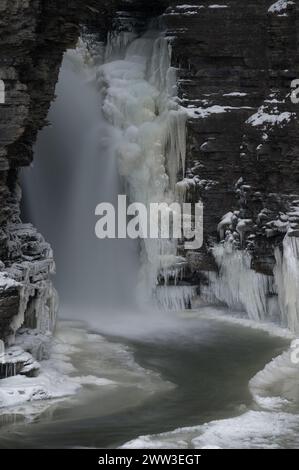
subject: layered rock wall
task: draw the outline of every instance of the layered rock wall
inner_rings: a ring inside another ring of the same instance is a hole
[[[45,126],[49,107],[55,96],[55,87],[64,52],[69,47],[75,47],[79,36],[87,31],[101,39],[105,39],[114,14],[114,1],[102,1],[90,0],[86,2],[75,0],[62,1],[56,0],[0,0],[0,79],[5,86],[4,103],[0,103],[0,340],[10,345],[15,343],[16,334],[27,329],[39,337],[41,342],[54,329],[57,309],[57,297],[51,281],[51,276],[55,268],[52,250],[50,246],[31,224],[22,224],[20,211],[21,191],[19,184],[19,169],[32,163],[34,145],[38,131]],[[1,365],[0,376],[9,375],[14,370],[22,368],[24,362],[15,359],[24,355],[13,352],[11,361],[16,367]]]
[[[290,97],[292,80],[299,77],[298,44],[299,5],[295,2],[276,2],[269,0],[251,1],[229,0],[214,4],[210,1],[190,1],[187,5],[182,2],[172,3],[164,15],[169,35],[172,39],[174,64],[179,70],[179,91],[182,105],[188,108],[188,149],[186,174],[181,176],[187,178],[187,199],[194,201],[202,199],[204,203],[204,224],[205,246],[201,253],[189,255],[196,269],[210,270],[215,268],[209,256],[205,254],[210,246],[224,237],[231,237],[236,247],[249,250],[253,258],[253,268],[260,273],[272,274],[275,262],[274,247],[280,245],[288,229],[297,230],[298,218],[296,214],[299,189],[299,124],[298,119],[299,105],[292,104]],[[232,216],[225,217],[221,223],[222,218],[231,212]]]

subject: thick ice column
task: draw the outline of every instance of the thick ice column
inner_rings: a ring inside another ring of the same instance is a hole
[[[103,108],[106,118],[117,129],[119,141],[116,147],[120,172],[126,182],[131,202],[140,202],[149,207],[150,203],[175,202],[178,171],[185,172],[186,141],[186,113],[176,102],[177,87],[175,69],[171,67],[171,49],[168,41],[160,31],[149,31],[140,38],[129,41],[128,37],[110,38],[107,48],[106,63],[99,68],[97,76],[99,84],[104,90],[105,95]],[[177,239],[163,240],[146,239],[142,244],[142,267],[140,276],[144,288],[142,296],[147,291],[150,297],[155,292],[159,277],[167,285],[169,276],[165,267],[165,260],[172,258],[171,269],[182,261],[177,257]],[[177,305],[181,302],[171,301],[162,303],[163,305],[170,304]],[[126,43],[125,52],[119,53]],[[170,298],[174,298],[173,291]]]
[[[208,301],[214,299],[225,304],[234,310],[246,312],[251,319],[257,321],[265,321],[269,315],[269,297],[273,292],[273,279],[269,276],[258,273],[251,269],[251,256],[245,251],[235,249],[229,241],[214,247],[213,252],[216,262],[219,268],[219,275],[212,273],[208,274],[209,280],[209,287],[205,289],[205,296]]]
[[[275,251],[276,265],[274,272],[275,276],[275,281],[278,294],[282,323],[286,325],[292,332],[299,332],[299,239],[295,237],[290,232],[286,234],[283,243],[283,254],[278,247]]]

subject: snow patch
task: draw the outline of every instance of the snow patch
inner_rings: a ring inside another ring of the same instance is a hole
[[[295,5],[295,2],[290,0],[278,0],[278,1],[271,5],[268,10],[271,14],[272,13],[276,14],[285,13],[289,5]]]
[[[220,114],[236,110],[245,109],[253,109],[250,107],[240,107],[226,106],[215,105],[205,108],[201,107],[195,108],[197,107],[191,108],[191,107],[186,109],[188,113],[188,116],[192,118],[206,118],[213,114]]]
[[[246,122],[254,127],[262,126],[266,127],[269,126],[280,125],[284,125],[291,121],[295,114],[290,112],[285,112],[281,113],[275,112],[271,113],[267,112],[265,106],[261,106],[257,112],[249,118]]]
[[[21,286],[21,284],[10,277],[8,273],[6,272],[0,272],[0,290],[7,290],[11,288],[16,288]]]

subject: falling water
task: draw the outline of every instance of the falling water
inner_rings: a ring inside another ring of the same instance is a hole
[[[49,118],[52,125],[40,133],[36,147],[34,165],[30,170],[26,169],[24,173],[24,193],[26,204],[25,212],[27,216],[49,240],[53,246],[57,269],[56,282],[64,315],[67,310],[71,317],[78,315],[82,318],[101,309],[128,308],[133,306],[138,272],[138,244],[130,240],[98,240],[94,234],[95,218],[94,214],[96,205],[103,201],[116,204],[118,194],[123,192],[115,155],[114,145],[115,137],[114,130],[103,116],[100,95],[93,81],[94,65],[89,63],[83,45],[75,52],[70,51],[65,55],[56,92],[57,98],[51,108]]]
[[[92,312],[143,308],[151,303],[154,296],[161,307],[179,310],[191,304],[193,289],[187,286],[156,290],[159,277],[166,286],[173,272],[175,285],[184,260],[176,255],[177,240],[147,240],[140,246],[137,240],[98,240],[95,236],[95,208],[99,202],[110,202],[117,208],[117,196],[126,190],[132,202],[141,202],[148,206],[150,202],[174,202],[176,198],[176,180],[179,170],[183,171],[186,149],[185,114],[176,101],[176,80],[175,71],[170,64],[171,51],[168,41],[160,31],[151,30],[137,39],[134,33],[110,37],[104,55],[104,64],[98,64],[82,41],[76,51],[66,52],[56,92],[58,97],[51,107],[49,120],[53,125],[41,132],[36,146],[34,167],[24,173],[24,185],[27,216],[49,240],[53,246],[57,265],[57,277],[56,282],[64,312],[73,318],[80,309],[90,318]],[[135,303],[137,296],[139,308]]]

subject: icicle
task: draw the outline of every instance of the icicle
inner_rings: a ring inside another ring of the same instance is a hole
[[[247,312],[248,317],[256,321],[262,321],[267,318],[269,309],[268,307],[269,297],[273,292],[273,278],[256,272],[251,269],[251,257],[247,252],[234,249],[230,242],[214,246],[213,252],[216,262],[219,268],[219,276],[215,273],[208,273],[209,284],[210,283],[209,287],[204,289],[205,300],[209,301],[216,299],[235,310]]]
[[[37,329],[40,333],[45,334],[54,331],[56,323],[58,307],[58,296],[56,291],[52,285],[47,282],[42,282],[39,286],[39,290],[38,295],[35,301],[35,310],[40,313],[37,316]]]
[[[278,247],[275,251],[276,265],[274,271],[275,279],[278,295],[281,314],[281,322],[294,332],[299,332],[299,238],[291,236],[291,232],[288,232],[283,241],[283,255]]]
[[[120,37],[109,36],[106,57],[108,62],[99,68],[97,76],[98,82],[104,91],[104,113],[109,122],[116,128],[119,136],[117,151],[120,172],[126,181],[131,202],[141,202],[147,206],[152,202],[175,202],[175,189],[178,171],[185,172],[186,143],[186,112],[175,103],[176,89],[176,71],[171,66],[171,49],[168,41],[159,31],[149,31],[143,37],[133,40],[132,36],[121,33]],[[140,275],[144,295],[147,290],[149,299],[156,288],[158,275],[162,278],[166,285],[173,276],[177,279],[181,271],[180,261],[177,257],[177,239],[161,240],[148,239],[143,242],[142,253],[142,269]],[[164,264],[166,259],[175,260],[176,268],[166,268]],[[126,49],[120,54],[120,49]],[[111,61],[116,56],[118,60]],[[171,301],[167,305],[176,303]],[[165,306],[168,302],[162,302]]]
[[[180,169],[182,169],[182,174],[185,175],[186,144],[186,124],[187,116],[185,110],[181,109],[174,110],[169,110],[167,117],[167,128],[164,137],[164,147],[166,155],[167,164],[169,172],[171,189],[174,190],[177,182],[177,175]]]
[[[131,43],[136,36],[136,34],[132,32],[128,31],[123,31],[116,34],[113,32],[108,33],[106,49],[105,54],[105,63],[110,61],[119,59],[123,59],[126,51],[127,46]]]
[[[195,287],[189,286],[169,286],[163,287],[161,286],[156,289],[156,299],[158,306],[164,310],[180,311],[192,307],[192,302],[195,295]]]

